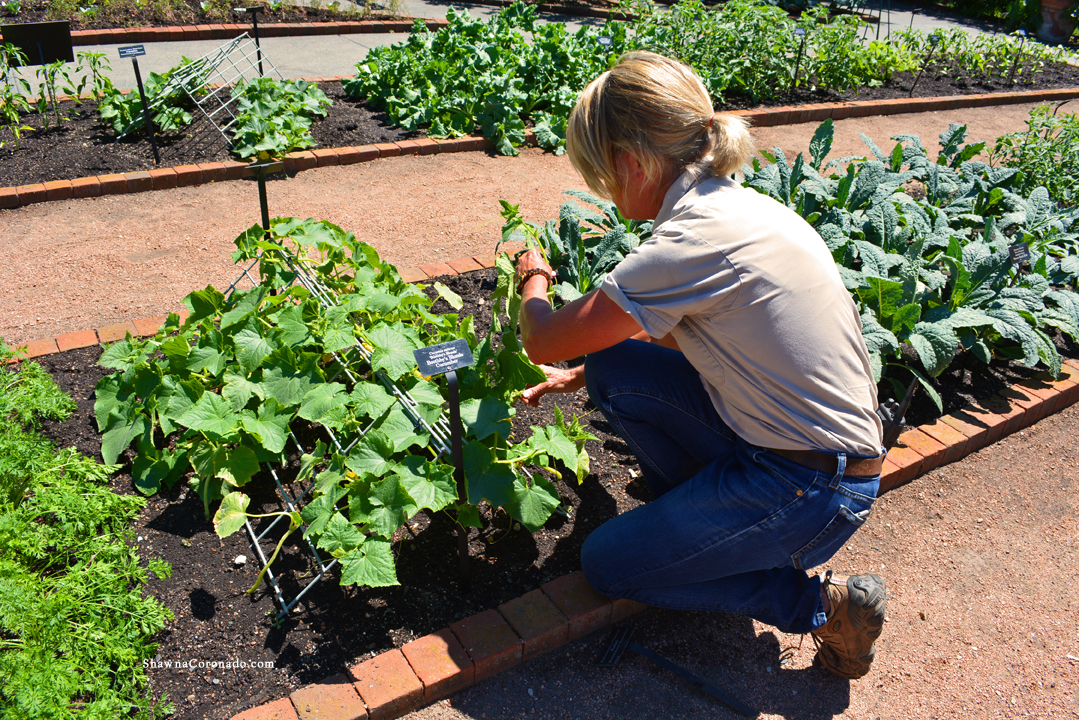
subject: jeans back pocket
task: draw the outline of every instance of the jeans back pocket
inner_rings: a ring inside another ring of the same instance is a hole
[[[871,509],[867,508],[856,512],[846,506],[841,505],[834,516],[817,536],[792,556],[792,563],[795,568],[802,569],[814,567],[828,561],[849,539],[853,534],[869,517]]]

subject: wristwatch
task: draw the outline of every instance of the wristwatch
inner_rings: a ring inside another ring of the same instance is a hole
[[[554,274],[547,270],[542,268],[533,268],[526,271],[523,275],[517,286],[517,292],[519,296],[522,292],[523,286],[529,279],[535,276],[540,275],[544,276],[548,281],[549,287],[554,285],[556,280]]]

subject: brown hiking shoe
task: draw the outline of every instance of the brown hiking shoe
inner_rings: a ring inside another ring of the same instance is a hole
[[[886,596],[884,579],[870,573],[848,577],[844,586],[832,582],[832,572],[828,570],[822,585],[831,609],[824,625],[812,632],[813,639],[818,649],[818,658],[822,666],[831,673],[849,679],[861,678],[868,673],[874,658],[874,642],[880,636],[885,616]]]

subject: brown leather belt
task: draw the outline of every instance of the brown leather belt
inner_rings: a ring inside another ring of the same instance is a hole
[[[783,450],[765,448],[769,451],[804,467],[827,474],[834,475],[838,467],[838,462],[835,455],[814,451]],[[848,459],[845,470],[844,476],[857,477],[872,477],[881,474],[883,463],[883,457],[867,459]]]

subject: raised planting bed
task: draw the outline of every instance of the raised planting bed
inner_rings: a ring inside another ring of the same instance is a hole
[[[5,3],[0,11],[0,24],[69,20],[73,30],[149,27],[167,27],[187,25],[217,25],[223,23],[241,22],[247,15],[241,11],[235,12],[227,1],[169,0],[156,4],[142,3],[66,3],[61,0],[24,0],[16,4]],[[315,7],[307,7],[285,2],[266,3],[260,15],[260,26],[264,23],[313,23],[361,20],[394,19],[398,17],[378,7],[365,7],[346,1]]]
[[[151,579],[148,590],[163,601],[177,617],[160,636],[160,660],[245,661],[248,668],[149,668],[153,697],[169,694],[179,718],[228,717],[244,709],[280,698],[369,658],[507,602],[579,568],[579,548],[588,534],[606,519],[642,503],[650,497],[629,450],[581,393],[549,397],[536,410],[519,404],[514,422],[515,437],[552,422],[556,403],[566,415],[585,414],[585,428],[599,439],[587,442],[592,471],[580,486],[570,475],[555,482],[567,514],[556,514],[535,534],[519,527],[503,512],[481,506],[484,528],[470,532],[472,587],[466,595],[459,588],[453,524],[444,514],[419,513],[395,536],[394,547],[401,586],[375,589],[339,586],[336,574],[318,583],[289,617],[275,624],[276,607],[265,586],[252,596],[245,594],[259,571],[242,533],[219,540],[204,513],[201,499],[182,482],[151,498],[136,524],[142,557],[163,557],[173,565],[172,580]],[[95,364],[101,349],[90,347],[38,358],[62,388],[79,402],[75,415],[66,423],[47,423],[44,432],[62,446],[75,445],[82,453],[97,455],[101,442],[94,419],[94,384],[109,371]],[[936,381],[949,413],[968,403],[996,404],[995,395],[1038,374],[1032,370],[958,360]],[[461,313],[474,315],[476,328],[489,327],[495,272],[491,269],[438,278],[465,300]],[[308,553],[296,539],[288,541],[274,565],[287,591],[295,592],[309,570]],[[274,512],[280,508],[268,489],[273,484],[263,472],[244,488],[253,496],[248,512]],[[938,413],[924,396],[917,396],[907,419],[916,424],[929,423]],[[129,451],[111,485],[120,494],[134,494]],[[922,471],[922,455],[903,447],[894,456],[901,462],[906,451],[918,458],[913,473]],[[1063,342],[1058,346],[1067,357],[1077,357],[1077,348]],[[440,299],[433,309],[447,313],[451,307]],[[250,558],[244,565],[234,562],[240,554]],[[251,667],[255,663],[269,663],[271,667]]]
[[[149,140],[139,134],[118,141],[99,121],[94,100],[86,98],[80,106],[71,101],[61,102],[61,114],[68,118],[59,129],[53,122],[48,130],[43,130],[40,118],[36,114],[23,115],[22,122],[34,129],[24,132],[18,146],[8,136],[6,145],[0,149],[0,187],[15,187],[46,182],[142,171],[201,163],[235,160],[221,144],[211,153],[191,153],[185,145],[186,132],[159,141],[163,164],[155,166]],[[340,81],[324,81],[317,84],[333,102],[325,118],[316,119],[311,131],[319,149],[352,147],[425,137],[425,131],[406,131],[394,126],[383,112],[372,109],[367,102],[350,98],[343,90]],[[1002,84],[966,85],[926,74],[918,83],[919,97],[960,97],[1003,92],[1079,89],[1079,69],[1068,64],[1047,68],[1033,85],[1009,86]],[[797,92],[785,94],[765,103],[757,104],[735,98],[719,109],[732,110],[764,109],[815,104],[884,100],[900,102],[908,98],[912,74],[900,72],[892,82],[878,88],[864,88],[857,93]],[[893,113],[896,109],[881,105],[880,109],[863,107],[858,111],[863,115]],[[789,123],[823,119],[815,117],[791,118]],[[1038,101],[1034,96],[1024,102]]]

